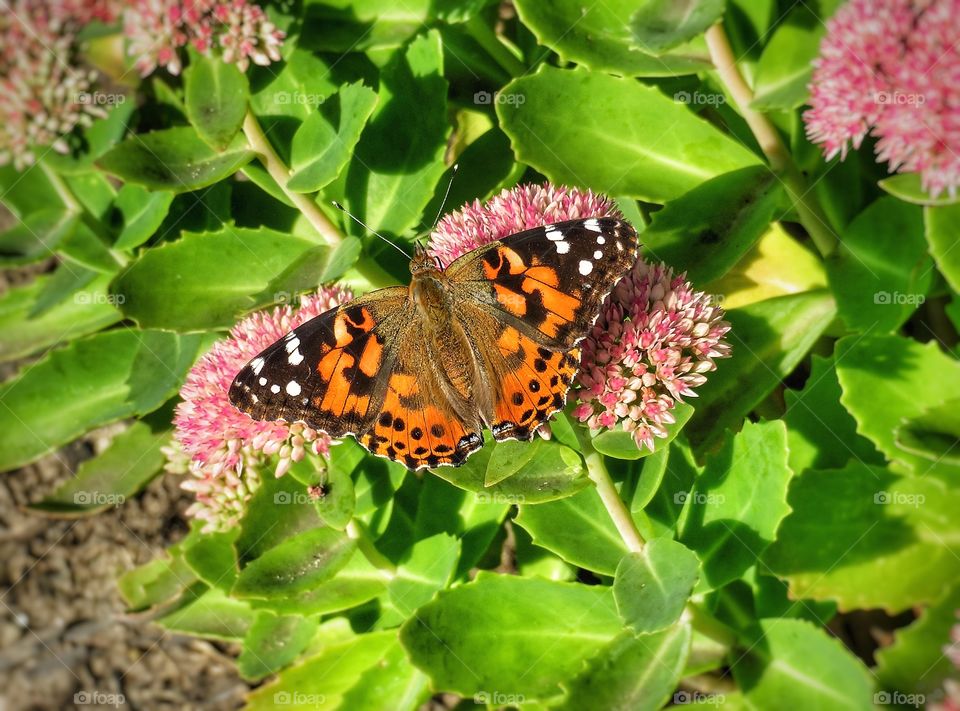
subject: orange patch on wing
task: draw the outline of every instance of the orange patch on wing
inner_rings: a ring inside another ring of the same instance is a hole
[[[546,286],[531,279],[525,279],[522,288],[524,292],[531,293],[538,288],[542,294],[543,304],[546,309],[553,312],[567,321],[573,321],[576,316],[576,310],[581,306],[581,301],[575,297],[550,286]]]
[[[556,268],[545,266],[534,266],[526,270],[526,276],[542,283],[548,286],[555,287],[559,286],[559,276]]]
[[[344,375],[344,371],[353,365],[355,359],[350,355],[341,351],[337,351],[330,354],[323,359],[325,361],[337,355],[335,364],[328,378],[321,370],[321,374],[328,382],[328,386],[320,405],[320,409],[328,411],[337,416],[341,415],[344,411],[347,401],[351,395],[350,382]]]
[[[508,326],[502,332],[498,338],[497,345],[501,352],[509,355],[517,352],[520,347],[521,334],[516,328]]]
[[[483,266],[484,272],[488,279],[493,279],[497,276],[505,261],[509,266],[508,270],[510,274],[521,274],[527,267],[523,259],[516,251],[504,246],[498,246],[495,251],[498,258],[497,264],[492,266],[485,260],[483,260]]]
[[[374,335],[368,337],[362,353],[360,357],[359,368],[361,372],[368,376],[372,376],[377,373],[382,360],[383,348]]]
[[[495,282],[494,283],[494,288],[497,300],[506,310],[517,317],[521,317],[525,316],[527,310],[525,297]]]

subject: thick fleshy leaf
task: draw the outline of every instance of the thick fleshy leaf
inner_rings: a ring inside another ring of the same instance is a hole
[[[320,498],[313,503],[318,515],[326,526],[340,530],[344,530],[352,518],[355,509],[356,499],[354,484],[349,472],[335,467],[329,467],[326,472],[325,480],[322,485],[322,492]]]
[[[34,460],[98,426],[127,417],[146,414],[156,409],[176,393],[195,358],[202,339],[197,336],[183,336],[157,331],[139,331],[127,328],[100,333],[51,352],[12,379],[0,385],[0,400],[6,406],[0,410],[0,470],[10,470]]]
[[[571,711],[590,708],[627,709],[634,711],[654,711],[663,707],[668,700],[683,672],[690,648],[691,632],[689,625],[681,624],[654,634],[636,635],[628,631],[622,633],[596,655],[586,661],[584,670],[570,681],[563,683],[569,693],[563,704],[557,708]]]
[[[933,270],[923,233],[922,209],[890,197],[883,197],[873,203],[852,221],[842,233],[840,247],[827,261],[827,271],[831,287],[836,299],[839,315],[851,330],[875,333],[897,330],[924,300],[932,282]]]
[[[109,446],[98,455],[81,463],[74,477],[67,480],[39,502],[30,506],[32,510],[60,516],[83,516],[121,505],[150,481],[162,469],[165,459],[161,448],[170,442],[170,430],[165,428],[154,429],[144,421],[136,421],[125,431],[116,436]]]
[[[266,286],[302,254],[315,246],[310,241],[271,230],[228,227],[218,232],[198,234],[188,233],[178,240],[149,250],[118,277],[110,287],[125,314],[143,326],[185,331],[231,327],[238,315],[259,305],[277,300],[263,293]]]
[[[278,708],[302,711],[324,711],[347,707],[341,705],[345,694],[358,685],[365,672],[376,667],[396,642],[396,631],[389,631],[358,635],[324,645],[319,653],[280,673],[275,680],[258,688],[249,694],[246,708],[250,711],[274,711]]]
[[[238,573],[237,555],[234,546],[239,531],[235,529],[224,532],[201,533],[202,527],[195,521],[194,528],[182,543],[183,558],[198,577],[210,587],[218,587],[228,593],[235,583]]]
[[[956,204],[960,196],[952,196],[947,192],[941,193],[935,198],[927,191],[923,189],[920,175],[916,173],[902,173],[878,181],[878,185],[889,194],[906,202],[924,206],[944,206]]]
[[[619,613],[625,624],[637,633],[650,633],[659,632],[672,626],[678,621],[699,578],[699,559],[689,548],[671,539],[665,537],[651,540],[644,545],[642,552],[629,554],[622,559],[617,567],[613,590]]]
[[[497,112],[504,130],[510,137],[517,158],[539,170],[554,182],[577,185],[587,184],[602,192],[662,203],[679,196],[711,178],[758,163],[757,157],[681,104],[663,95],[659,90],[632,80],[580,69],[562,70],[543,64],[536,73],[511,81],[499,95],[518,98],[514,102],[498,101]],[[540,137],[551,136],[549,146]],[[626,124],[621,117],[631,116]]]
[[[497,503],[533,504],[560,499],[575,493],[589,484],[580,456],[573,450],[561,444],[537,439],[525,445],[529,452],[522,465],[508,478],[490,486],[485,484],[489,464],[495,448],[499,446],[489,441],[481,450],[470,457],[465,464],[459,467],[442,467],[432,470],[434,474],[463,489],[478,493],[485,501]]]
[[[401,629],[401,640],[414,664],[430,676],[435,686],[465,695],[496,692],[507,695],[522,695],[528,701],[560,694],[558,682],[576,674],[585,660],[602,650],[622,629],[609,589],[590,586],[491,574],[481,571],[474,581],[439,594],[436,600],[421,608]]]
[[[695,415],[684,431],[696,446],[705,446],[720,437],[725,429],[734,427],[794,369],[833,319],[836,305],[828,292],[816,291],[769,299],[728,311],[726,315],[733,327],[725,338],[732,344],[733,358],[718,363],[718,370],[700,390]]]
[[[681,46],[674,52],[660,56],[652,56],[635,46],[630,26],[631,17],[637,8],[636,0],[615,0],[589,5],[570,0],[562,0],[548,4],[534,0],[517,0],[515,4],[520,18],[541,43],[556,52],[563,59],[597,70],[625,76],[666,76],[695,73],[706,69],[710,65],[705,46]]]
[[[357,682],[343,697],[342,709],[353,711],[391,711],[395,709],[419,709],[425,704],[431,695],[428,678],[412,665],[399,641],[396,641],[376,664],[362,673]]]
[[[43,157],[43,162],[51,167],[58,173],[65,175],[72,175],[82,173],[93,169],[93,162],[123,138],[137,103],[132,96],[115,93],[104,95],[116,101],[105,118],[97,119],[88,127],[78,130],[80,148],[73,147],[70,153],[60,154],[55,151],[48,151]]]
[[[327,99],[299,128],[293,138],[291,160],[293,173],[287,184],[288,188],[296,192],[313,192],[319,190],[336,178],[350,159],[364,127],[378,101],[377,93],[359,83],[345,85],[336,95]]]
[[[833,358],[828,359],[813,356],[811,370],[803,390],[786,390],[785,395],[787,411],[783,419],[787,426],[790,466],[797,474],[809,468],[842,468],[851,458],[870,463],[882,464],[884,460],[871,443],[856,432],[856,422],[840,402],[841,391]]]
[[[34,262],[52,256],[61,241],[75,229],[79,219],[76,214],[61,207],[43,207],[22,218],[12,227],[0,234],[0,266],[14,266]]]
[[[202,591],[193,601],[158,619],[156,623],[167,630],[209,639],[232,641],[239,641],[243,639],[252,625],[256,614],[247,603],[228,596],[217,587]]]
[[[118,259],[111,253],[108,243],[110,237],[100,225],[81,219],[57,245],[57,253],[74,264],[103,273],[115,273],[121,265]]]
[[[285,597],[308,591],[331,578],[348,562],[356,547],[356,542],[341,532],[327,528],[317,528],[297,535],[275,546],[241,570],[233,590],[234,595],[240,597],[265,598]]]
[[[186,587],[196,582],[197,578],[178,551],[175,546],[167,551],[168,557],[156,558],[143,565],[137,567],[122,574],[117,581],[117,588],[128,609],[132,611],[142,611],[171,601],[183,592]]]
[[[764,562],[777,575],[788,580],[793,598],[835,599],[841,610],[881,607],[893,613],[914,605],[934,602],[960,575],[960,529],[953,514],[960,505],[960,493],[931,477],[900,477],[887,470],[851,461],[844,470],[808,470],[792,484],[788,501],[793,511],[780,528],[776,543],[764,554]]]
[[[242,677],[248,680],[258,680],[290,664],[307,646],[317,631],[318,625],[316,618],[307,618],[296,615],[278,616],[268,611],[258,611],[243,641],[243,650],[237,660],[237,667]]]
[[[939,270],[955,292],[960,292],[960,250],[956,249],[960,236],[960,203],[947,207],[929,207],[924,210],[925,233],[930,252],[934,259]]]
[[[755,166],[734,171],[709,180],[680,197],[667,203],[663,209],[654,214],[651,223],[640,236],[646,258],[665,262],[680,272],[685,272],[692,284],[703,285],[722,276],[747,253],[767,229],[777,207],[783,196],[778,178],[765,166]]]
[[[773,110],[791,110],[803,104],[809,96],[808,86],[812,72],[812,62],[817,56],[821,39],[825,32],[824,24],[808,6],[800,5],[794,7],[787,17],[779,24],[765,46],[757,67],[754,83],[754,99],[751,106],[762,111]]]
[[[794,708],[868,711],[873,708],[873,680],[865,666],[835,638],[828,635],[826,631],[803,620],[768,619],[760,621],[758,640],[733,666],[733,673],[750,708]]]
[[[955,674],[955,668],[944,652],[945,648],[954,643],[950,630],[957,624],[957,611],[960,607],[960,586],[956,583],[933,604],[924,610],[917,619],[908,626],[896,631],[893,643],[879,649],[876,654],[877,664],[877,674],[882,685],[888,689],[908,693],[922,693],[928,695],[937,690],[945,679]]]
[[[704,32],[722,16],[725,8],[726,0],[642,0],[630,21],[634,42],[642,51],[658,55],[687,41]]]
[[[851,336],[838,341],[836,348],[837,373],[842,390],[841,402],[857,422],[857,431],[869,440],[891,460],[907,467],[918,475],[938,475],[940,468],[937,463],[897,446],[896,432],[904,421],[920,417],[927,409],[960,397],[960,362],[942,352],[934,341],[924,344],[898,336]]]
[[[931,462],[956,467],[960,466],[960,399],[952,399],[927,409],[919,416],[904,420],[895,433],[896,444],[901,449],[924,458]]]
[[[769,422],[746,423],[738,434],[728,438],[720,451],[708,457],[703,472],[697,479],[685,502],[684,522],[679,540],[696,552],[701,562],[702,578],[698,590],[718,588],[740,577],[754,564],[759,556],[775,539],[778,527],[790,510],[787,504],[787,490],[793,473],[787,464],[786,429],[782,421],[777,420]]]
[[[396,572],[388,584],[388,601],[383,610],[379,624],[384,627],[399,625],[413,614],[421,606],[432,600],[436,592],[443,589],[447,586],[456,567],[460,552],[459,540],[447,534],[438,534],[430,538],[419,541],[414,545],[408,557],[398,565]]]
[[[169,190],[176,193],[191,191],[214,184],[230,176],[254,158],[253,151],[239,149],[218,153],[208,146],[192,127],[177,127],[134,136],[117,145],[96,162],[99,167],[123,180],[141,185],[154,190]]]
[[[242,565],[261,556],[270,549],[297,534],[314,529],[322,525],[311,498],[307,494],[304,486],[292,476],[277,477],[264,475],[260,486],[247,503],[245,514],[240,525],[240,533],[235,544],[239,560]]]
[[[574,495],[560,500],[541,504],[520,506],[520,513],[513,521],[529,533],[535,544],[556,554],[569,563],[605,575],[614,575],[620,561],[628,551],[600,498],[595,487],[591,486]]]
[[[66,298],[60,299],[55,305],[45,304],[49,288],[62,270],[67,276],[85,272],[74,265],[62,265],[53,275],[39,277],[26,285],[10,288],[0,299],[0,360],[7,361],[39,351],[45,348],[89,334],[119,321],[122,317],[106,293],[111,275],[98,275],[89,282],[83,283]]]
[[[417,226],[424,208],[433,196],[435,186],[445,169],[443,158],[449,129],[446,112],[447,83],[443,76],[443,55],[439,33],[430,30],[394,56],[380,74],[379,104],[356,147],[353,160],[346,172],[346,200],[352,212],[365,222],[371,230],[397,235]]]
[[[240,130],[246,113],[249,94],[249,84],[246,76],[235,64],[227,63],[221,58],[207,56],[197,53],[191,56],[190,64],[184,72],[184,93],[187,116],[199,135],[216,150],[221,151],[227,147]]]
[[[167,214],[174,197],[174,193],[167,191],[149,191],[140,186],[131,183],[123,186],[119,191],[113,206],[117,214],[121,230],[113,246],[117,249],[126,250],[135,248],[146,242],[156,233]]]

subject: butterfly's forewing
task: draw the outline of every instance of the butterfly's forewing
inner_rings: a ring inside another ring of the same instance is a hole
[[[456,300],[463,310],[462,320],[469,329],[494,384],[493,413],[485,413],[496,439],[526,439],[556,411],[563,407],[581,355],[575,346],[591,328],[608,293],[635,263],[637,256],[636,232],[629,223],[612,218],[590,218],[530,229],[494,242],[456,260],[447,271],[456,289]]]
[[[427,355],[418,316],[411,306],[406,286],[376,291],[307,321],[256,356],[236,376],[228,394],[232,403],[255,419],[303,422],[336,438],[351,434],[372,453],[405,463],[411,469],[462,463],[471,452],[483,445],[478,418],[466,424],[453,410],[438,385],[435,365]]]

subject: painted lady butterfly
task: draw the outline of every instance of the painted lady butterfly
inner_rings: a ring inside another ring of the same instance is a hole
[[[580,359],[579,341],[587,334],[611,288],[629,271],[637,257],[637,233],[623,220],[601,217],[573,220],[523,231],[468,252],[442,270],[426,252],[419,248],[411,262],[412,281],[409,287],[390,287],[367,294],[304,323],[255,357],[237,375],[229,391],[231,403],[257,420],[301,421],[336,438],[352,434],[370,452],[405,464],[410,469],[461,464],[483,444],[482,427],[488,426],[496,440],[526,439],[564,405]]]

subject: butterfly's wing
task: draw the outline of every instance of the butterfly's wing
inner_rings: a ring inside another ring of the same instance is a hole
[[[454,286],[461,311],[461,320],[471,331],[471,340],[479,346],[492,391],[490,411],[483,414],[496,439],[527,439],[552,413],[564,407],[566,395],[578,368],[580,352],[576,344],[588,333],[608,293],[633,266],[637,257],[637,235],[630,223],[612,218],[591,218],[558,223],[521,232],[485,246],[454,261],[446,271]]]
[[[459,463],[482,444],[477,416],[468,424],[454,409],[443,395],[432,361],[426,356],[419,321],[404,286],[379,290],[329,311],[306,322],[256,356],[235,377],[229,393],[231,403],[257,420],[301,421],[336,438],[352,434],[372,453],[402,462],[412,469]]]

